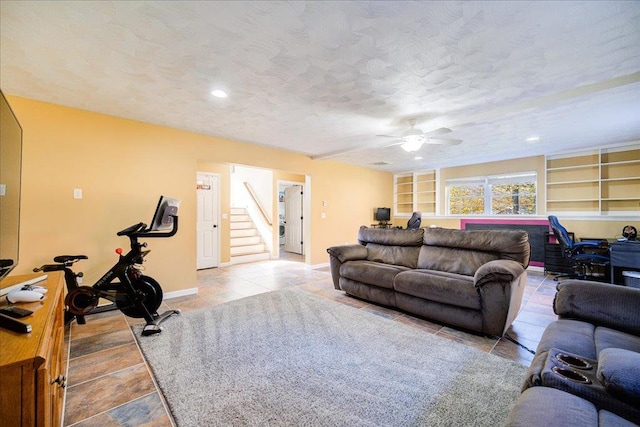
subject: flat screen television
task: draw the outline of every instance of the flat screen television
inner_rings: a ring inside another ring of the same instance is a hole
[[[4,277],[18,265],[19,249],[21,176],[22,156],[22,129],[16,117],[0,89],[0,279]]]
[[[380,207],[376,209],[375,214],[375,220],[379,222],[389,222],[391,219],[391,208]]]
[[[152,231],[167,231],[173,229],[173,216],[177,216],[179,207],[181,202],[179,199],[163,196],[161,196],[157,205],[150,227]]]

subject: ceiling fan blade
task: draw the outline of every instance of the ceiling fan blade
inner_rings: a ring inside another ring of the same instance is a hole
[[[438,145],[448,145],[452,146],[454,145],[458,145],[463,142],[461,141],[463,140],[455,139],[446,139],[430,138],[426,138],[425,140],[425,144]]]
[[[375,136],[381,137],[392,138],[401,138],[401,136],[393,135],[389,135],[379,134]]]
[[[432,136],[447,134],[447,133],[451,133],[453,131],[451,129],[443,127],[427,132],[424,133],[425,136],[429,136],[434,135]]]

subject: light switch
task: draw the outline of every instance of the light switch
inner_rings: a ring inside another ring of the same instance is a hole
[[[327,216],[325,212],[322,212],[321,214],[321,218],[324,219],[326,219]]]
[[[73,192],[74,199],[82,199],[82,189],[74,189]]]
[[[0,184],[0,196],[5,196],[6,194],[6,184]]]
[[[226,213],[222,213],[222,219],[228,219],[228,214]]]

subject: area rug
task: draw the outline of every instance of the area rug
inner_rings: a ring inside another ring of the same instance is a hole
[[[517,396],[526,368],[521,365],[436,336],[407,325],[299,290],[281,290],[258,295],[172,317],[163,324],[163,333],[154,336],[140,337],[141,327],[134,327],[134,332],[177,424],[184,426],[502,426]]]

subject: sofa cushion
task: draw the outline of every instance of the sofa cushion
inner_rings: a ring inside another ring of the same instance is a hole
[[[402,272],[395,277],[394,285],[394,289],[398,292],[429,300],[461,307],[469,308],[479,310],[481,307],[480,295],[474,286],[473,277],[439,271],[416,269]]]
[[[597,359],[597,354],[594,336],[595,332],[595,327],[590,323],[566,319],[560,319],[548,325],[537,347],[536,354],[554,348],[558,348],[571,353],[591,359]]]
[[[410,268],[416,268],[417,264],[418,256],[420,249],[419,247],[403,246],[390,246],[373,243],[368,243],[366,247],[367,251],[367,260],[382,263]]]
[[[598,411],[594,405],[586,400],[568,393],[548,387],[534,387],[524,391],[509,414],[505,426],[510,427],[543,427],[552,426],[575,427],[632,427],[636,424],[605,410]]]
[[[598,358],[598,362],[597,377],[609,393],[636,406],[640,407],[640,353],[618,348],[607,348],[600,352]]]
[[[368,301],[392,307],[396,307],[396,292],[391,289],[382,288],[382,287],[368,285],[361,282],[352,280],[341,276],[339,283],[342,290],[348,294]]]
[[[595,330],[594,336],[595,345],[597,354],[608,348],[618,348],[632,351],[640,353],[640,337],[616,330],[605,327],[597,327]]]
[[[546,387],[533,387],[524,391],[508,416],[505,426],[514,427],[549,426],[567,426],[584,427],[598,426],[598,412],[594,405],[586,400],[566,392]]]
[[[528,266],[530,255],[530,246],[527,233],[522,230],[462,230],[435,228],[429,228],[424,230],[424,245],[433,246],[455,248],[464,248],[470,251],[484,252],[492,255],[494,259],[504,259],[516,261],[522,264],[525,268]],[[474,272],[480,266],[475,265]]]
[[[384,288],[393,289],[394,278],[401,272],[408,270],[408,268],[404,267],[369,261],[349,261],[342,264],[340,268],[340,275],[345,278],[371,285]]]
[[[470,276],[473,276],[478,268],[485,263],[498,259],[496,255],[489,252],[475,251],[462,248],[433,246],[423,245],[418,255],[417,269],[436,270]]]
[[[557,291],[554,301],[554,311],[560,317],[577,319],[623,331],[636,335],[640,334],[640,289],[611,284],[578,280],[566,280],[558,284]]]
[[[361,245],[365,245],[368,243],[375,243],[390,246],[413,246],[420,247],[423,243],[423,239],[424,229],[403,229],[389,228],[385,229],[377,228],[369,228],[365,226],[361,226],[358,233],[358,240]]]

